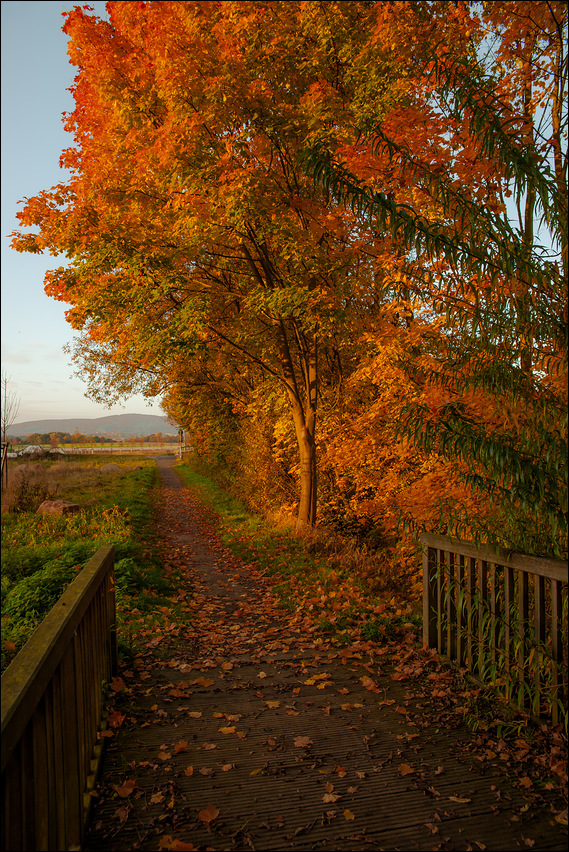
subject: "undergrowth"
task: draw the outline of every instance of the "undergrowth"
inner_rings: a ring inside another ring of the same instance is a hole
[[[1,584],[2,630],[1,663],[3,672],[72,580],[102,545],[111,544],[115,547],[115,575],[119,652],[126,656],[135,652],[135,638],[147,623],[156,625],[177,615],[176,592],[177,578],[164,572],[158,538],[154,532],[153,503],[156,469],[153,460],[112,455],[91,460],[83,457],[78,461],[38,464],[15,475],[11,471],[11,486],[2,510],[2,579]],[[46,493],[81,503],[81,511],[61,516],[36,514],[37,495],[30,508],[29,494],[42,495]],[[111,461],[120,469],[104,473],[101,466]]]
[[[273,588],[281,606],[291,612],[306,630],[319,630],[328,634],[332,640],[341,644],[348,644],[358,637],[375,641],[396,636],[402,631],[418,630],[420,626],[417,597],[401,588],[393,589],[387,581],[382,582],[382,558],[329,531],[313,529],[297,532],[290,523],[270,524],[266,519],[250,514],[244,506],[230,494],[206,477],[194,471],[184,462],[176,467],[186,485],[198,490],[204,500],[219,517],[219,531],[222,541],[237,556],[247,562],[254,562],[262,572],[272,580]]]

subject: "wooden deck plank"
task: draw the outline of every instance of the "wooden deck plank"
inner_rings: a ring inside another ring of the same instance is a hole
[[[395,669],[397,645],[368,645],[342,650],[292,628],[285,615],[272,607],[270,589],[252,569],[226,557],[220,547],[209,551],[196,528],[196,516],[189,504],[186,529],[177,526],[171,543],[185,546],[194,591],[203,604],[199,646],[173,639],[171,654],[140,659],[137,666],[120,670],[128,689],[118,695],[116,707],[131,720],[109,742],[84,850],[153,850],[191,843],[195,849],[309,850],[410,849],[566,849],[567,828],[555,820],[560,804],[555,792],[519,784],[519,775],[497,751],[493,757],[473,747],[473,734],[463,725],[442,685],[434,656],[424,653],[424,668],[398,680],[402,668]],[[208,826],[200,818],[200,811],[212,804],[220,813]],[[164,470],[166,486],[178,490],[172,471]],[[133,792],[121,798],[125,779],[136,782]],[[235,603],[246,600],[245,612]]]

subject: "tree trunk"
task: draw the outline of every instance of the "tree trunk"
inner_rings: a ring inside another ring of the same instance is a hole
[[[283,368],[283,375],[291,407],[300,458],[299,506],[296,524],[297,530],[316,523],[317,492],[316,444],[315,440],[316,428],[316,412],[318,377],[317,345],[315,340],[308,341],[305,337],[302,343],[300,358],[304,382],[303,394],[297,380],[284,323],[280,321],[279,325],[278,338]]]

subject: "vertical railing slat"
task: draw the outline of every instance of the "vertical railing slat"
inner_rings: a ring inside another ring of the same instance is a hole
[[[553,722],[557,723],[560,717],[559,702],[568,699],[564,693],[563,670],[562,612],[562,594],[561,583],[553,578],[550,583],[551,587],[551,651],[554,664],[552,689],[551,712]]]
[[[529,581],[528,574],[524,572],[518,572],[517,582],[518,584],[518,629],[517,634],[518,649],[517,654],[518,692],[518,705],[523,708],[527,703],[527,694],[525,686],[526,678],[526,652],[527,648],[526,635],[529,613]]]
[[[456,570],[457,572],[456,580],[457,590],[457,617],[456,621],[457,637],[457,644],[456,657],[459,666],[463,666],[465,661],[465,641],[464,632],[465,626],[464,609],[464,592],[465,570],[465,556],[460,554]]]
[[[474,600],[476,588],[476,558],[468,558],[467,585],[467,620],[468,624],[467,637],[468,669],[473,673],[476,671],[476,662],[477,658],[476,653],[476,644],[474,638],[477,620],[474,604]]]
[[[535,630],[536,653],[533,665],[534,669],[534,703],[533,710],[536,716],[540,716],[541,700],[544,684],[544,680],[542,667],[545,661],[546,631],[546,611],[545,588],[545,580],[542,576],[534,575],[534,608]]]
[[[436,589],[436,560],[435,551],[431,548],[424,547],[423,552],[423,640],[426,647],[431,648],[436,647],[437,635]]]
[[[477,668],[479,677],[483,680],[486,658],[486,650],[485,627],[487,620],[487,606],[488,590],[487,586],[488,570],[488,563],[484,560],[479,560],[478,567],[478,586],[477,590],[478,596],[478,661]]]

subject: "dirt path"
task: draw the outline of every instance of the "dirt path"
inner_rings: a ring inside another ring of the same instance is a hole
[[[268,582],[251,566],[238,561],[217,542],[205,512],[182,485],[171,461],[157,460],[163,483],[158,522],[173,558],[187,566],[186,602],[195,610],[194,627],[184,635],[168,637],[168,653],[164,656],[164,637],[149,637],[148,654],[120,672],[128,689],[120,693],[114,707],[126,716],[123,727],[109,741],[85,850],[234,849],[272,850],[455,849],[566,849],[567,830],[553,818],[559,806],[553,794],[509,780],[502,754],[484,758],[472,753],[472,734],[460,725],[443,698],[433,698],[428,662],[399,677],[403,667],[393,668],[394,647],[368,646],[339,650],[314,637],[295,634],[287,614],[278,610]]]

